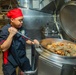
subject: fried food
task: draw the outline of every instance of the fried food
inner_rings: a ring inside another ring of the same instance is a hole
[[[72,43],[68,43],[58,42],[54,42],[56,43],[47,44],[46,47],[48,50],[56,54],[64,56],[76,56],[76,44]]]

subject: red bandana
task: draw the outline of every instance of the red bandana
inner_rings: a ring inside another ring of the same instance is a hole
[[[17,8],[16,8],[14,9],[13,9],[9,11],[8,10],[7,17],[10,18],[16,18],[22,16],[23,16],[21,9]]]

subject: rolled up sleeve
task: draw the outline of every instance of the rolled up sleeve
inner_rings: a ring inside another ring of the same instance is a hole
[[[6,31],[2,30],[0,30],[0,45],[7,39],[7,35]]]

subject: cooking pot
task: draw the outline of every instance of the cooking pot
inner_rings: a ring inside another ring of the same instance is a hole
[[[53,53],[46,48],[46,45],[49,43],[62,42],[63,43],[67,42],[65,43],[71,43],[76,44],[70,41],[61,39],[53,38],[47,38],[45,39],[44,39],[40,41],[41,47],[36,49],[39,54],[44,57],[55,62],[63,64],[71,64],[76,65],[76,57],[70,56],[63,56]]]
[[[76,73],[74,72],[73,72],[75,68],[76,71],[76,57],[74,56],[64,56],[53,53],[46,48],[46,45],[49,43],[61,42],[66,43],[71,43],[75,44],[75,43],[70,41],[56,38],[47,38],[45,39],[44,39],[40,41],[41,47],[40,48],[36,48],[36,50],[40,55],[42,57],[46,59],[47,59],[53,63],[62,65],[61,74],[55,74],[58,75],[75,75]],[[70,1],[68,2],[64,5],[63,6],[60,11],[60,12],[59,16],[62,29],[66,32],[66,34],[70,36],[72,39],[76,41],[76,1]],[[51,72],[49,73],[47,72],[48,75],[54,75],[50,73],[53,73]],[[68,68],[70,69],[67,69]]]
[[[46,48],[46,45],[49,43],[53,43],[60,42],[65,43],[69,43],[76,44],[70,41],[61,39],[53,38],[47,38],[45,39],[44,39],[40,41],[41,47],[40,48],[36,48],[36,50],[39,54],[38,63],[38,75],[48,75],[46,74],[51,75],[76,75],[76,70],[75,72],[76,68],[76,57],[70,56],[63,56],[53,53]],[[43,70],[43,68],[46,68],[46,70]],[[50,71],[48,70],[50,69]],[[50,68],[49,67],[50,65]]]

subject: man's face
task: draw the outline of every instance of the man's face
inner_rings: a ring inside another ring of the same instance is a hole
[[[21,28],[23,23],[23,15],[22,17],[14,18],[16,19],[11,19],[11,23],[13,27],[17,28]]]

